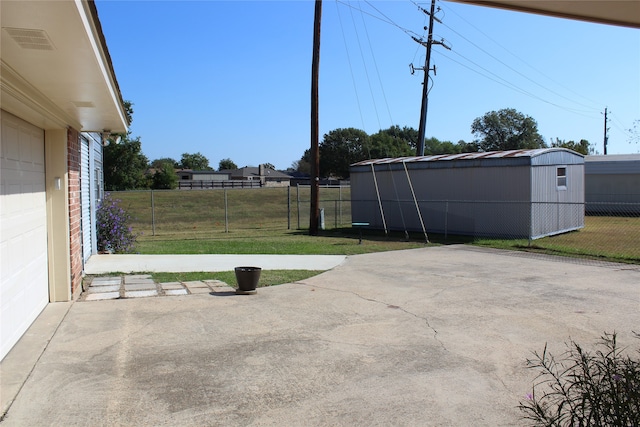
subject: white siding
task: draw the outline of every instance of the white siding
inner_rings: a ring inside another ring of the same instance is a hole
[[[91,173],[89,140],[84,135],[81,139],[81,169],[80,173],[81,187],[81,217],[82,235],[83,257],[83,261],[87,261],[92,253],[92,239],[91,202]]]

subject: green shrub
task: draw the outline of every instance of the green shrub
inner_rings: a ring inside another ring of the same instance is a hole
[[[563,426],[581,427],[592,426],[640,426],[640,361],[633,359],[617,346],[615,331],[611,334],[604,333],[600,345],[604,348],[593,353],[586,351],[578,344],[571,340],[562,359],[558,361],[547,351],[546,344],[542,354],[534,353],[534,359],[527,361],[528,367],[539,371],[532,392],[519,404],[519,409],[524,412],[524,418],[533,422],[534,426],[558,427]]]

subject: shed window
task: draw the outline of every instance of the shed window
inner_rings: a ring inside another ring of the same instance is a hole
[[[566,167],[558,167],[557,170],[557,185],[558,189],[566,189],[567,185]]]

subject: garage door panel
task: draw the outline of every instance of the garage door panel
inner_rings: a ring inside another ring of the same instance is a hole
[[[14,141],[18,140],[19,127],[17,123],[13,123],[3,111],[2,141],[8,142],[9,141]],[[3,160],[12,161],[19,161],[20,155],[19,147],[14,144],[3,143],[1,153]]]
[[[48,282],[47,236],[44,156],[44,132],[37,128],[3,111],[1,116],[2,140],[0,180],[2,183],[0,197],[0,253],[2,257],[2,273],[0,277],[0,329],[0,359],[3,358],[36,318],[49,301]]]
[[[25,332],[29,325],[33,322],[48,303],[48,293],[45,298],[38,289],[38,286],[28,286],[29,283],[35,283],[43,278],[39,277],[33,277],[29,278],[26,274],[21,274],[11,281],[11,286],[6,286],[12,290],[2,293],[2,301],[3,309],[1,315],[2,344],[1,353],[4,356]],[[35,290],[36,294],[32,294]]]

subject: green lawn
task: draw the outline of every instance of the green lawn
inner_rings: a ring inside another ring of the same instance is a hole
[[[476,240],[475,244],[500,248],[532,251],[550,254],[627,263],[640,264],[640,218],[634,217],[585,216],[585,228],[580,230],[535,240],[529,245],[528,240],[498,240],[490,239]]]
[[[219,280],[226,283],[231,286],[237,287],[237,283],[234,271],[227,271],[225,272],[199,272],[177,273],[151,273],[154,280],[159,283],[168,282],[182,282],[206,280]],[[263,270],[261,273],[258,286],[261,287],[271,286],[286,283],[293,283],[316,275],[322,273],[322,271],[308,270]]]
[[[314,237],[308,235],[309,207],[309,188],[293,188],[160,191],[150,192],[117,192],[112,194],[131,215],[134,232],[139,234],[137,252],[148,254],[204,254],[208,253],[231,254],[338,254],[347,255],[424,247],[424,238],[421,233],[412,233],[408,241],[402,232],[385,234],[379,231],[364,231],[362,244],[358,244],[358,231],[351,228],[350,188],[320,188],[320,207],[324,209],[326,229]],[[584,228],[578,231],[531,241],[525,240],[503,240],[448,236],[446,240],[441,236],[429,235],[432,244],[466,243],[508,249],[533,251],[559,255],[640,264],[640,217],[629,217],[586,216]]]

